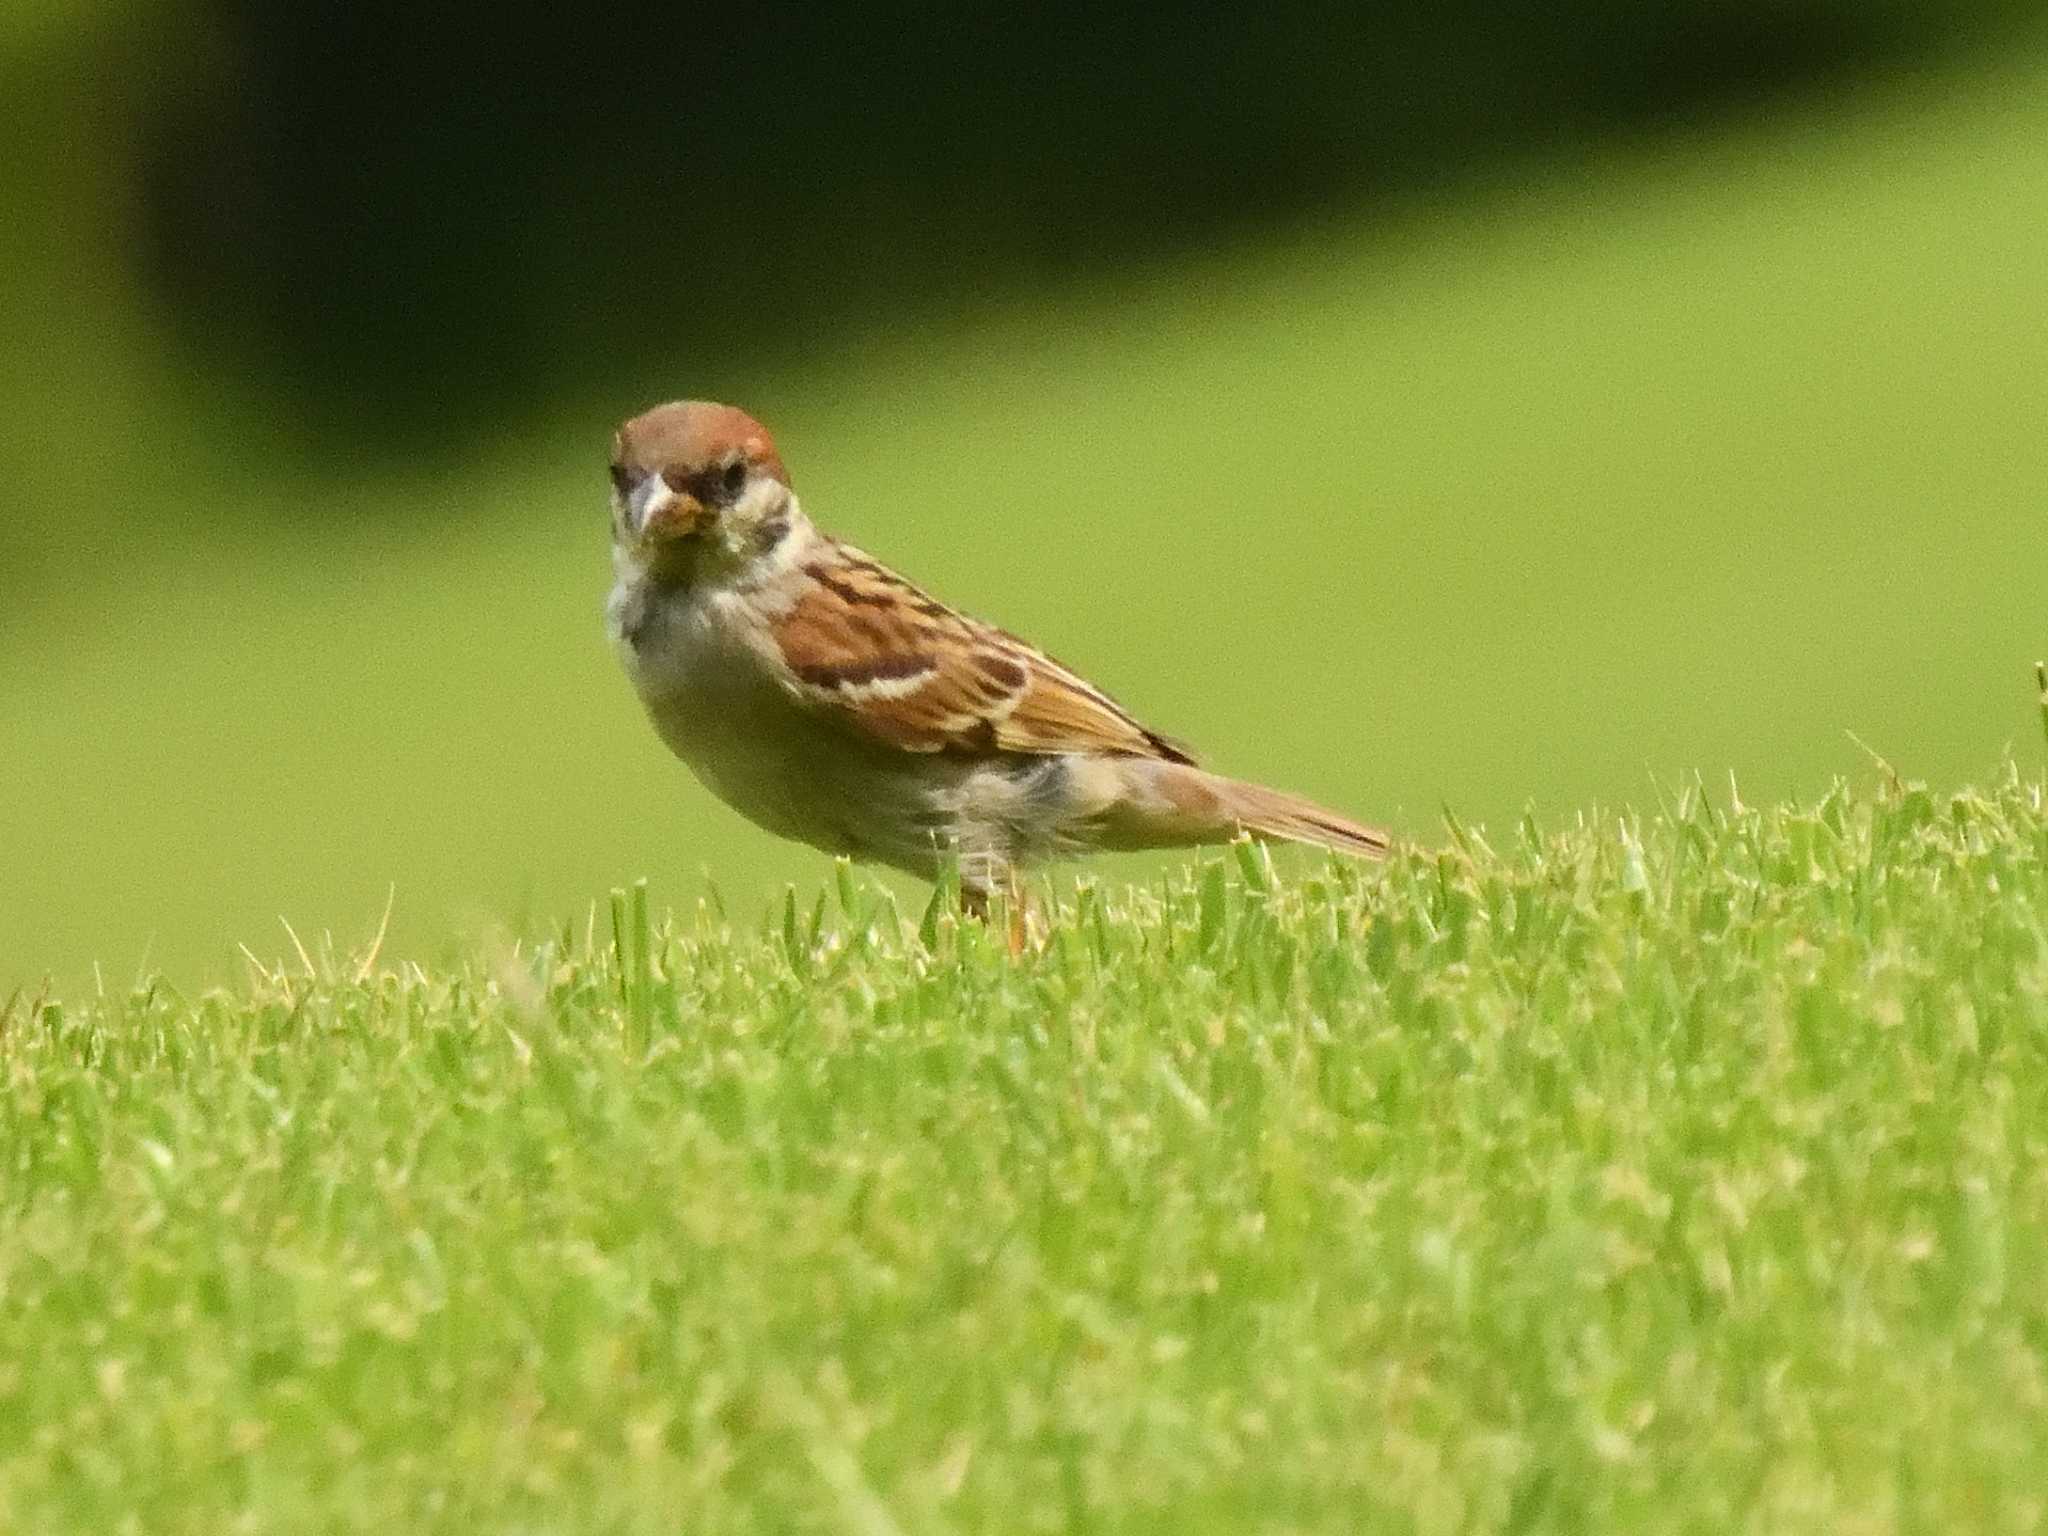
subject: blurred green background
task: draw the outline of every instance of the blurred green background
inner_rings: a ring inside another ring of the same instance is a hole
[[[662,900],[691,899],[709,876],[741,912],[825,861],[754,832],[702,793],[646,729],[603,641],[605,440],[618,416],[677,394],[733,398],[770,421],[812,514],[953,598],[1042,641],[1225,770],[1272,779],[1427,837],[1446,803],[1468,819],[1571,815],[1697,771],[1757,799],[1861,765],[1851,730],[1905,772],[1950,784],[2040,752],[2026,668],[2047,643],[2048,52],[2032,5],[1774,0],[1187,12],[970,6],[774,11],[605,6],[523,18],[475,7],[14,0],[0,32],[0,986],[156,965],[191,983],[285,946],[276,918],[360,943],[393,898],[388,954],[426,959],[483,931],[582,914],[594,893],[645,873]]]

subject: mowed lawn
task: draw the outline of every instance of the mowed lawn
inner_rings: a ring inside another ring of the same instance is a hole
[[[1082,888],[1057,912],[1049,944],[1020,958],[939,907],[923,912],[849,872],[764,925],[702,909],[670,923],[631,896],[551,939],[431,971],[309,950],[202,997],[163,984],[15,999],[0,1022],[0,1528],[42,1532],[1045,1532],[1990,1533],[2039,1529],[2048,1441],[2048,821],[2040,782],[2012,773],[1991,791],[1947,796],[1885,780],[1762,811],[1677,791],[1657,813],[1469,834],[1382,868],[1225,853],[1140,889]]]
[[[261,402],[172,360],[77,351],[117,331],[112,310],[81,328],[53,307],[25,414],[38,429],[9,476],[46,554],[31,581],[0,572],[0,982],[82,981],[97,960],[110,987],[156,967],[187,983],[231,974],[235,943],[279,944],[278,918],[360,942],[393,898],[387,955],[435,959],[500,926],[521,932],[645,874],[660,900],[693,901],[708,873],[740,913],[825,876],[825,861],[757,834],[704,796],[647,731],[602,641],[604,445],[615,417],[669,394],[736,396],[771,421],[813,513],[958,600],[1041,641],[1228,771],[1266,777],[1431,838],[1443,804],[1480,823],[1640,798],[1652,781],[1698,771],[1760,797],[1810,792],[1864,760],[1847,731],[1938,786],[1980,780],[2030,728],[2026,668],[2047,645],[2043,340],[2048,331],[2048,69],[2026,60],[1937,74],[1758,123],[1541,164],[1431,202],[1321,222],[960,314],[909,314],[763,358],[685,358],[620,382],[616,397],[487,435],[461,462],[314,472]]]

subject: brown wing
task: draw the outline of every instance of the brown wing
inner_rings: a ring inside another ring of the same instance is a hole
[[[956,612],[850,546],[838,546],[805,570],[817,584],[776,625],[776,638],[800,698],[857,733],[908,752],[1051,754],[1089,752],[1194,761],[1181,747],[1142,726],[1104,693],[1013,635]]]

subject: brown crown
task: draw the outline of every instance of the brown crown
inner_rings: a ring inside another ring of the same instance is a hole
[[[696,400],[664,403],[626,421],[615,434],[611,462],[684,478],[725,465],[735,454],[788,487],[789,477],[766,428],[742,410],[728,405]]]

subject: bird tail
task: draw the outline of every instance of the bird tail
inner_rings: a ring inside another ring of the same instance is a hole
[[[1190,765],[1151,759],[1122,759],[1124,789],[1106,827],[1111,845],[1138,848],[1228,841],[1242,835],[1314,845],[1355,856],[1382,857],[1390,850],[1389,835],[1294,794],[1249,782],[1230,779]]]
[[[1385,857],[1391,845],[1387,832],[1358,822],[1300,796],[1248,782],[1222,779],[1224,807],[1239,828],[1255,836],[1318,846],[1356,856]]]

